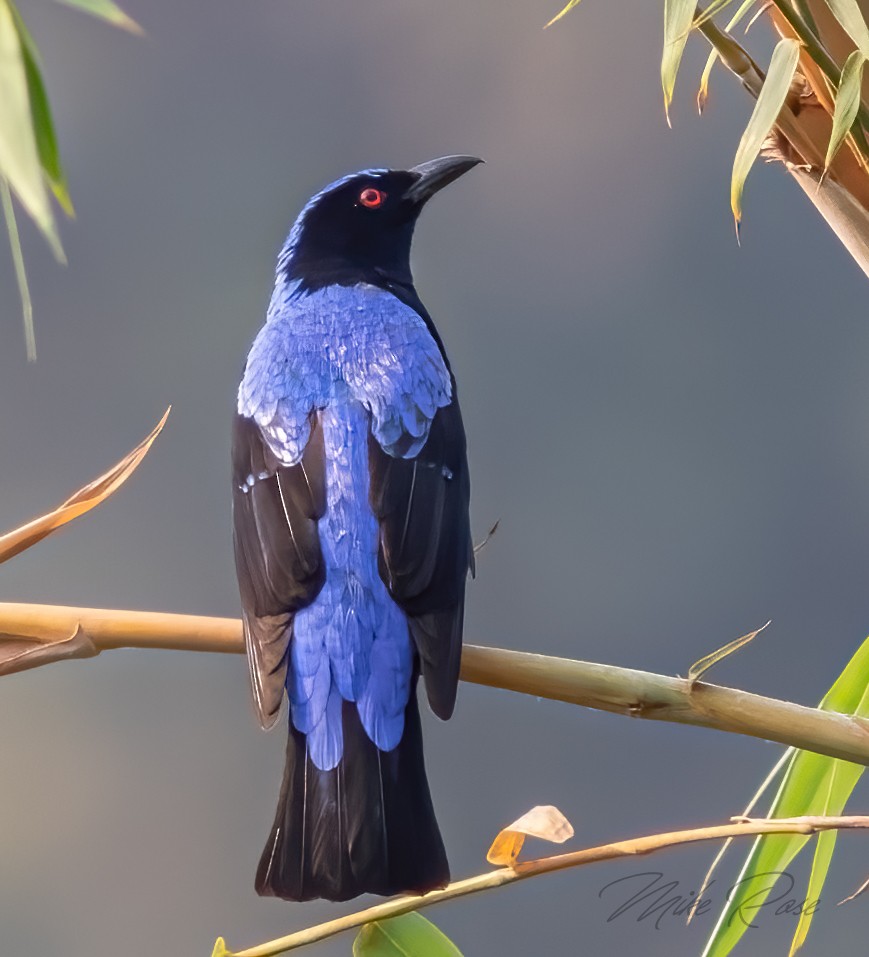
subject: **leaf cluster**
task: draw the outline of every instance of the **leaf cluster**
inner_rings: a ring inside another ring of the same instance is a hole
[[[0,0],[0,156],[0,200],[10,241],[23,308],[28,359],[35,360],[36,352],[31,302],[22,255],[17,223],[11,198],[13,193],[44,237],[57,260],[63,264],[65,257],[51,200],[52,194],[66,215],[73,216],[74,211],[62,162],[38,50],[13,0]],[[134,32],[140,32],[139,26],[111,0],[57,0],[113,24]]]

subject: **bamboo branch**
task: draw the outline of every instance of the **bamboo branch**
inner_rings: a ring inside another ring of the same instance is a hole
[[[783,140],[770,155],[783,163],[865,274],[869,277],[869,211],[858,197],[865,195],[863,170],[842,149],[832,165],[833,178],[824,175],[826,147],[829,138],[831,122],[825,111],[823,123],[811,116],[812,110],[803,109],[798,117],[787,104],[781,109],[776,126]],[[708,18],[702,19],[698,28],[717,53],[721,61],[739,80],[752,97],[757,98],[765,80],[765,74],[740,44]],[[865,108],[861,107],[860,117],[865,124],[867,119]],[[697,18],[703,11],[697,7]]]
[[[607,665],[472,645],[464,645],[460,677],[465,681],[630,716],[698,726],[757,737],[869,766],[869,720],[833,713],[706,683]],[[105,649],[150,648],[241,654],[244,650],[241,622],[235,619],[41,605],[0,603],[0,676],[62,659],[95,656]]]
[[[836,90],[841,85],[841,71],[840,67],[829,54],[819,37],[815,35],[808,23],[801,17],[794,6],[782,0],[772,0],[777,11],[788,24],[805,48],[812,61],[823,73]],[[863,126],[869,130],[869,111],[861,101],[858,110],[858,117]]]
[[[272,957],[361,926],[374,920],[383,920],[459,897],[560,870],[626,857],[642,856],[664,849],[697,842],[773,833],[811,834],[820,831],[869,827],[869,816],[847,816],[843,817],[804,817],[784,819],[740,819],[731,824],[656,834],[520,863],[450,884],[445,889],[433,891],[423,896],[399,897],[360,911],[304,929],[278,939],[237,952],[227,951],[223,937],[217,939],[212,957]]]
[[[766,78],[764,73],[743,47],[729,35],[724,32],[711,20],[706,19],[698,28],[717,53],[723,65],[740,80],[743,86],[755,100],[758,96]],[[777,120],[777,126],[805,162],[818,169],[823,169],[825,154],[810,138],[789,106],[784,105]]]

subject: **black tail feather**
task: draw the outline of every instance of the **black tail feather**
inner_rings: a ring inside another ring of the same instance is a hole
[[[449,883],[449,867],[434,813],[424,766],[421,730],[415,689],[406,708],[404,733],[398,746],[390,752],[380,752],[363,730],[355,703],[343,703],[344,754],[339,766],[329,771],[318,770],[308,757],[305,737],[290,724],[285,771],[275,821],[257,871],[256,889],[259,894],[297,901],[322,898],[341,902],[367,892],[388,896],[401,893],[424,893]]]

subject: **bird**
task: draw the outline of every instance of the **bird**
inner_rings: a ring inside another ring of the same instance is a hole
[[[416,291],[410,265],[411,242],[419,214],[434,194],[483,161],[476,157],[453,154],[407,169],[368,169],[341,178],[314,195],[301,210],[278,257],[275,281],[264,324],[250,348],[238,393],[232,432],[233,541],[248,664],[257,716],[264,729],[275,725],[286,696],[289,730],[283,779],[274,822],[256,872],[256,892],[289,900],[347,900],[362,894],[422,894],[447,885],[451,875],[426,776],[416,689],[421,676],[431,711],[446,721],[454,710],[460,665],[466,584],[474,563],[469,513],[470,488],[465,434],[454,377],[440,336]]]

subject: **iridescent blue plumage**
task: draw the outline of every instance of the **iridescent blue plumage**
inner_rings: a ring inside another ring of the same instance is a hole
[[[328,286],[311,293],[300,293],[279,269],[265,327],[254,342],[239,391],[238,411],[258,424],[273,454],[285,465],[296,465],[303,456],[310,433],[312,412],[319,417],[325,445],[327,511],[318,528],[327,580],[314,602],[296,614],[287,689],[295,728],[309,736],[310,753],[315,766],[325,771],[335,766],[342,755],[340,699],[356,702],[366,733],[381,750],[391,750],[400,740],[412,669],[411,639],[405,617],[388,593],[377,569],[378,525],[369,501],[368,434],[372,434],[387,454],[413,459],[426,441],[436,411],[451,401],[451,380],[442,355],[421,317],[389,292],[369,285]],[[251,475],[247,487],[258,480]]]

